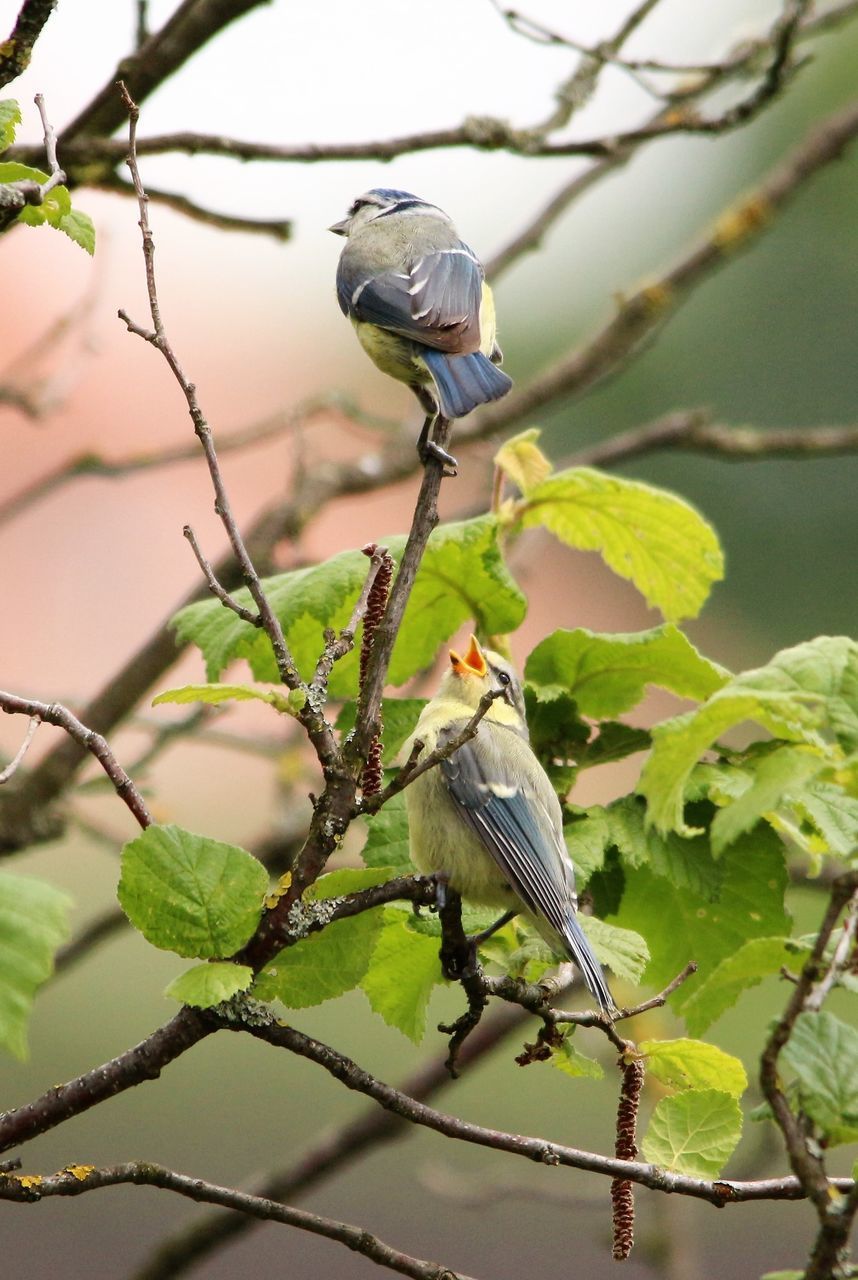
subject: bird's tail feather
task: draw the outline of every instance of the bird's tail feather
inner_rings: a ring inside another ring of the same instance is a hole
[[[463,355],[449,355],[433,349],[426,349],[422,354],[437,389],[441,412],[444,417],[451,419],[463,417],[481,404],[501,398],[512,387],[512,380],[480,352]]]
[[[587,986],[603,1011],[612,1012],[616,1008],[600,965],[593,952],[591,946],[576,917],[570,913],[565,923],[564,940],[569,950],[571,957],[581,971]]]

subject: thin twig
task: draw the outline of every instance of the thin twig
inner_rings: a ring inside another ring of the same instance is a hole
[[[327,682],[334,665],[354,648],[355,634],[365,615],[369,598],[381,567],[389,557],[387,547],[368,544],[361,551],[370,558],[365,579],[348,621],[338,635],[332,631],[326,641],[324,650],[317,663],[311,687],[321,690],[327,686]]]
[[[248,609],[240,604],[218,581],[211,563],[206,558],[199,545],[192,526],[186,525],[183,528],[183,535],[188,541],[193,551],[198,564],[206,580],[209,589],[221,602],[224,606],[233,612],[244,621],[255,627],[263,627],[262,619],[259,613]]]
[[[281,625],[266,597],[235,520],[220,471],[211,430],[200,408],[194,384],[187,379],[165,331],[157,290],[154,261],[154,243],[148,217],[148,202],[137,164],[136,137],[139,110],[124,85],[119,85],[129,121],[129,148],[127,160],[138,201],[149,306],[153,329],[148,331],[131,321],[126,312],[118,312],[128,329],[156,347],[165,358],[184,395],[195,430],[204,452],[215,493],[215,509],[224,526],[244,580],[258,608],[263,628],[270,639],[281,680],[291,689],[302,688],[302,683],[285,640]],[[316,722],[314,737],[318,743],[323,736],[320,725]]]
[[[840,933],[832,955],[821,978],[811,989],[804,1001],[804,1010],[810,1012],[818,1012],[826,998],[841,976],[849,970],[855,947],[856,937],[858,930],[858,889],[849,901],[845,915],[840,927]]]
[[[844,907],[858,890],[858,872],[849,872],[832,883],[829,905],[811,952],[786,1006],[769,1037],[759,1065],[759,1084],[782,1134],[791,1165],[805,1193],[814,1203],[823,1234],[831,1224],[832,1206],[829,1183],[819,1148],[809,1141],[802,1122],[794,1113],[782,1086],[777,1061],[791,1035],[798,1017],[807,1007],[808,1000],[813,1000],[817,982],[840,963],[834,956],[826,966],[823,956]],[[842,1206],[835,1206],[836,1216]],[[813,1280],[822,1280],[819,1274]]]
[[[502,696],[504,690],[489,690],[482,696],[475,712],[463,728],[455,735],[429,753],[421,761],[420,757],[425,745],[420,739],[415,740],[408,758],[399,770],[396,776],[380,793],[359,800],[356,812],[361,815],[368,816],[378,811],[387,801],[410,785],[414,780],[450,757],[460,748],[476,736],[480,723],[496,699]]]
[[[0,773],[0,785],[4,784],[12,778],[24,759],[37,730],[42,722],[40,717],[34,715],[29,722],[24,739],[16,755]]]
[[[0,691],[0,710],[9,714],[24,714],[37,721],[43,721],[61,728],[80,746],[95,757],[110,780],[119,797],[128,808],[140,826],[144,828],[150,825],[152,820],[142,796],[131,779],[118,762],[105,738],[85,725],[65,707],[57,703],[50,704],[20,697],[11,693]]]
[[[43,199],[54,187],[66,182],[66,174],[60,167],[57,156],[57,140],[55,132],[48,119],[43,94],[37,93],[34,98],[41,120],[43,128],[45,150],[50,172],[48,180],[40,186]]]
[[[430,456],[424,467],[421,485],[407,541],[382,621],[375,631],[372,650],[368,658],[365,682],[359,695],[355,731],[346,751],[353,760],[365,761],[372,739],[377,735],[383,690],[395,640],[430,536],[438,521],[437,501],[446,468],[438,458]],[[451,434],[452,423],[439,415],[434,427],[434,442],[440,451],[445,451]]]

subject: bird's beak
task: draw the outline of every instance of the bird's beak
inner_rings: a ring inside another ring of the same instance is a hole
[[[346,218],[331,225],[328,229],[332,233],[343,236],[347,236],[351,218]]]
[[[469,648],[464,658],[454,651],[450,651],[450,658],[454,671],[460,675],[472,675],[481,678],[485,677],[488,669],[482,650],[476,637],[472,633]]]

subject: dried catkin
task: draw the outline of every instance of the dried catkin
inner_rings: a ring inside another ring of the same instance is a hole
[[[637,1159],[636,1130],[637,1114],[644,1077],[644,1068],[642,1060],[636,1059],[623,1065],[623,1077],[618,1106],[615,1151],[617,1159],[632,1160]],[[612,1179],[611,1192],[613,1215],[613,1258],[619,1261],[626,1260],[630,1255],[634,1241],[634,1210],[633,1183],[620,1177]]]
[[[363,629],[360,656],[360,688],[364,687],[375,634],[385,612],[394,566],[392,556],[384,552],[368,596],[363,622]],[[381,790],[383,777],[382,756],[382,745],[383,723],[379,715],[378,730],[370,744],[361,777],[361,787],[364,795],[376,794]],[[374,543],[363,548],[364,553],[372,558],[377,549]]]

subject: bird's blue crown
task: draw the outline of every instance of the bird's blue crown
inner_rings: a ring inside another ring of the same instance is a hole
[[[384,188],[374,188],[368,194],[379,197],[384,200],[397,203],[402,202],[417,203],[421,204],[428,203],[421,198],[409,192],[401,190]]]

